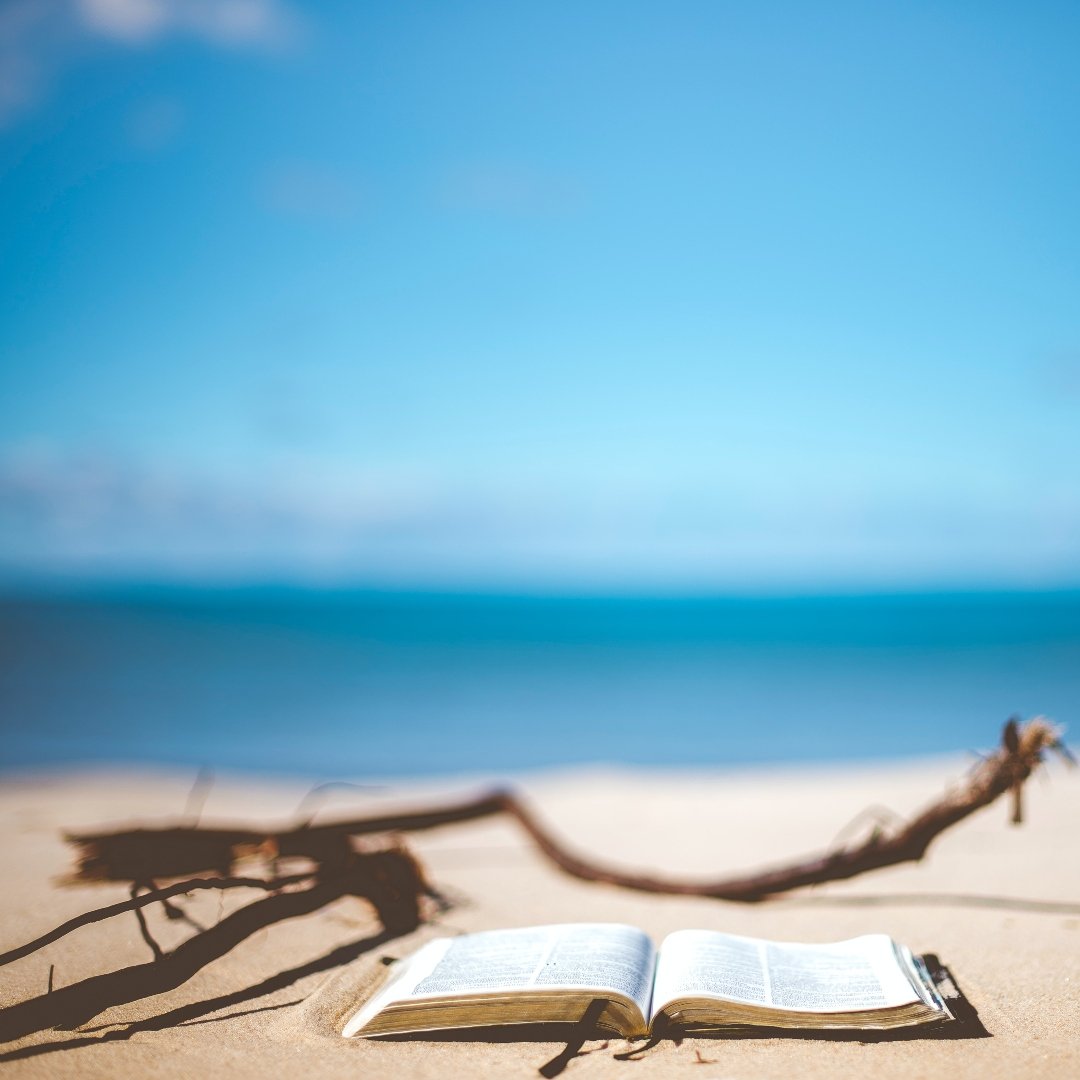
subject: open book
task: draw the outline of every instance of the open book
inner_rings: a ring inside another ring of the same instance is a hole
[[[632,1038],[672,1026],[722,1030],[752,1025],[809,1029],[848,1028],[882,1029],[952,1019],[920,960],[885,935],[868,935],[833,944],[784,943],[701,930],[682,930],[669,935],[658,950],[642,930],[619,924],[570,924],[485,932],[431,941],[411,957],[395,965],[388,983],[346,1023],[343,1034],[366,1036],[497,1025],[577,1021],[588,1013],[598,1027]]]

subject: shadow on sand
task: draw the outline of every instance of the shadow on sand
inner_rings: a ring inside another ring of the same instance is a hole
[[[749,1028],[726,1032],[696,1032],[674,1028],[658,1033],[626,1050],[611,1055],[618,1061],[634,1061],[669,1043],[681,1044],[687,1038],[717,1041],[775,1039],[872,1044],[892,1042],[935,1042],[991,1038],[972,1003],[963,993],[953,975],[936,954],[926,954],[923,959],[930,974],[953,1015],[953,1022],[933,1026],[896,1029],[889,1031],[806,1031],[770,1028]],[[606,1003],[601,1000],[594,1003],[578,1023],[523,1025],[486,1028],[481,1030],[434,1032],[381,1036],[379,1041],[400,1042],[476,1043],[487,1045],[495,1043],[566,1043],[561,1051],[537,1069],[548,1080],[562,1073],[574,1058],[610,1050],[611,1034],[597,1028],[596,1022]],[[586,1043],[599,1040],[599,1046],[586,1049]]]
[[[71,882],[107,881],[128,883],[131,899],[86,913],[1,956],[0,964],[12,963],[81,928],[124,913],[133,913],[154,959],[53,989],[51,969],[47,992],[0,1009],[0,1043],[11,1043],[48,1029],[76,1030],[108,1009],[173,991],[258,931],[285,920],[309,915],[344,897],[362,898],[372,905],[383,927],[382,932],[337,948],[323,956],[237,992],[182,1007],[97,1035],[86,1032],[64,1040],[0,1051],[1,1062],[130,1037],[135,1033],[183,1025],[235,1004],[243,1004],[288,986],[305,976],[339,966],[422,924],[421,903],[424,897],[437,898],[412,855],[400,845],[381,849],[358,849],[348,837],[297,832],[293,855],[304,855],[308,868],[302,873],[267,879],[234,877],[237,863],[251,847],[247,833],[213,831],[208,839],[181,829],[147,833],[138,829],[69,839],[80,846],[83,853]],[[270,892],[263,899],[245,905],[210,927],[201,928],[170,903],[172,897],[196,890],[233,888],[240,885]],[[170,952],[163,952],[149,932],[142,908],[160,902],[167,915],[196,927],[196,932]],[[154,879],[208,871],[215,876],[182,880],[159,890]],[[274,847],[270,861],[274,864],[283,852]]]

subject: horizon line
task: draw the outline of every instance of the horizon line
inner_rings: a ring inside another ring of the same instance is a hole
[[[0,572],[0,601],[20,598],[75,597],[130,598],[140,596],[177,594],[213,596],[273,595],[423,597],[452,600],[678,601],[865,600],[1000,597],[1059,598],[1080,597],[1080,581],[1041,582],[948,580],[899,582],[891,581],[794,583],[748,583],[744,585],[704,581],[677,585],[671,582],[575,583],[568,581],[431,579],[386,577],[325,579],[296,576],[152,576],[8,575]]]

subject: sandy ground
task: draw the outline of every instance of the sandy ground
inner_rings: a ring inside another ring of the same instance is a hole
[[[810,1076],[1080,1077],[1080,775],[1059,768],[1029,786],[1026,824],[1010,828],[1004,801],[944,834],[921,865],[890,869],[756,906],[644,895],[567,879],[533,851],[512,823],[486,821],[429,832],[411,842],[434,881],[456,901],[452,910],[408,937],[371,942],[380,927],[364,900],[348,899],[260,930],[171,991],[105,1010],[76,1030],[42,1029],[0,1046],[4,1075],[66,1077],[182,1076],[187,1077],[532,1077],[567,1048],[567,1038],[532,1032],[528,1041],[458,1038],[384,1042],[340,1039],[341,1023],[385,977],[387,961],[442,933],[563,921],[619,921],[641,926],[657,939],[679,927],[718,929],[785,940],[828,941],[879,930],[943,960],[976,1010],[988,1035],[961,1039],[925,1036],[900,1042],[802,1038],[696,1039],[663,1042],[622,1059],[631,1046],[622,1040],[590,1041],[546,1070],[570,1077],[685,1075],[692,1080]],[[860,810],[874,805],[909,814],[963,774],[965,762],[953,759],[868,767],[705,775],[593,770],[526,778],[522,786],[548,821],[582,848],[625,864],[705,876],[759,866],[827,847]],[[57,882],[71,867],[62,831],[111,823],[162,823],[178,819],[192,784],[189,774],[86,774],[4,778],[0,784],[0,846],[5,862],[0,951],[19,946],[76,914],[126,898],[123,885],[63,886]],[[151,959],[131,914],[86,927],[0,969],[0,1005],[11,1005],[55,989]],[[218,779],[205,804],[203,822],[278,824],[289,820],[306,788],[299,783]],[[325,820],[416,801],[436,790],[431,784],[332,793],[320,814]],[[204,927],[258,897],[250,891],[193,895],[183,909]],[[196,931],[153,908],[149,928],[163,948],[170,949]]]

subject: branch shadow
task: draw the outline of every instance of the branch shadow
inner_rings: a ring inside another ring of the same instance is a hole
[[[937,907],[978,908],[1040,914],[1080,915],[1080,902],[1058,901],[1005,897],[996,895],[949,893],[890,893],[886,894],[822,895],[779,897],[772,902],[785,906],[812,907],[933,906]]]
[[[185,983],[207,964],[222,956],[257,931],[277,922],[310,914],[352,892],[346,878],[319,882],[303,890],[279,893],[241,908],[215,925],[183,942],[172,952],[150,962],[87,978],[73,984],[15,1004],[0,1011],[0,1042],[9,1042],[48,1028],[75,1029],[109,1008],[167,992]],[[414,929],[419,920],[412,919],[409,925],[392,924],[392,929],[399,933]],[[384,926],[392,921],[384,917]]]
[[[82,850],[74,880],[131,881],[130,901],[89,912],[4,955],[5,962],[25,956],[78,927],[126,911],[134,911],[142,936],[155,955],[153,961],[86,978],[59,989],[53,989],[51,975],[47,992],[0,1009],[0,1042],[12,1042],[48,1028],[75,1030],[109,1008],[172,991],[259,930],[281,921],[309,915],[344,897],[362,898],[373,906],[386,934],[397,937],[421,925],[421,897],[436,897],[413,856],[401,846],[370,850],[354,850],[349,839],[336,836],[295,839],[296,845],[315,867],[300,879],[310,882],[305,888],[285,889],[298,878],[256,879],[190,879],[158,890],[150,868],[170,875],[216,863],[227,874],[245,850],[234,832],[191,838],[189,830],[166,830],[165,835],[130,829],[115,833],[71,838]],[[233,887],[237,883],[275,889],[266,898],[243,907],[164,953],[151,935],[142,910],[149,902],[161,901],[170,915],[169,897],[196,889]]]
[[[178,1007],[120,1028],[106,1025],[85,1029],[78,1037],[18,1048],[0,1054],[0,1063],[115,1041],[126,1041],[138,1033],[156,1031],[174,1027],[223,1021],[252,1013],[276,1010],[300,1004],[303,999],[230,1013],[220,1017],[207,1017],[212,1013],[259,998],[287,987],[306,977],[344,965],[400,936],[395,932],[386,930],[339,947],[318,958],[291,969],[285,970],[249,987],[227,994]],[[74,985],[78,989],[95,980],[89,979]],[[105,1006],[100,1006],[96,1011],[101,1012]]]

